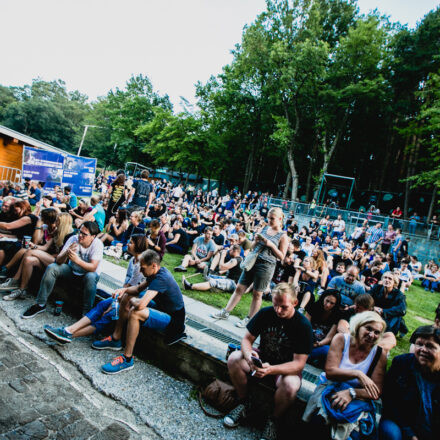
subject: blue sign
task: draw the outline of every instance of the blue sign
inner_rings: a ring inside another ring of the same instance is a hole
[[[23,168],[23,178],[27,177],[33,180],[45,182],[45,188],[52,188],[56,185],[61,185],[63,177],[63,166],[64,158],[61,154],[49,151],[41,150],[26,146],[24,147]]]
[[[81,157],[70,155],[66,155],[64,159],[63,178],[63,186],[70,186],[74,194],[78,196],[91,196],[92,194],[94,182],[96,166],[96,159],[92,158]]]

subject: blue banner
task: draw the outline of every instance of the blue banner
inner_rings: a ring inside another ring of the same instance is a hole
[[[66,155],[64,159],[63,178],[63,186],[69,186],[72,188],[72,192],[78,196],[91,196],[92,194],[95,176],[96,164],[96,159],[92,158],[81,157],[70,155]]]
[[[53,188],[56,184],[61,186],[63,177],[63,167],[64,157],[59,153],[37,149],[26,146],[24,147],[23,166],[23,178],[27,177],[33,180],[45,182],[45,188]]]

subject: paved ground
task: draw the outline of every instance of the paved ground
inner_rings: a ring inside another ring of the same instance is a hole
[[[32,299],[10,302],[0,301],[0,439],[89,439],[167,439],[200,440],[217,439],[240,440],[255,438],[258,433],[245,428],[229,430],[223,427],[220,421],[206,417],[199,408],[192,385],[186,381],[171,377],[152,365],[135,359],[135,369],[113,376],[108,376],[100,372],[100,366],[111,359],[117,352],[96,351],[90,348],[91,338],[82,338],[64,346],[55,345],[44,335],[43,324],[59,326],[73,322],[72,318],[63,314],[59,317],[54,317],[51,309],[29,321],[20,318],[21,312],[32,303]]]
[[[0,312],[0,439],[91,439],[95,440],[130,439],[159,439],[160,437],[125,407],[97,392],[81,374],[47,345],[24,333],[19,331],[3,312]]]

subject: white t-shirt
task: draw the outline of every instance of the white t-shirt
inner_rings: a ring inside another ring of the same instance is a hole
[[[333,230],[336,232],[343,232],[345,228],[345,221],[341,219],[342,220],[335,220],[333,223]]]
[[[99,275],[101,271],[101,264],[103,257],[103,245],[102,241],[97,238],[95,238],[89,247],[85,248],[78,244],[78,248],[77,252],[81,259],[87,263],[93,260],[98,260],[99,263],[95,272]],[[76,275],[81,276],[85,275],[88,272],[76,264],[69,260],[68,265],[72,268],[72,272]],[[61,252],[65,252],[73,243],[78,243],[78,236],[74,235],[68,239],[63,248]]]
[[[405,282],[412,280],[412,275],[409,269],[408,268],[404,270],[400,273],[399,279]]]

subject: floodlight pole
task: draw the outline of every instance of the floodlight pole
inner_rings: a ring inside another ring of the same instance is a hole
[[[85,138],[89,127],[94,128],[104,128],[104,127],[93,125],[84,125],[85,128],[84,129],[83,135],[78,149],[77,156],[81,156],[80,155]]]

